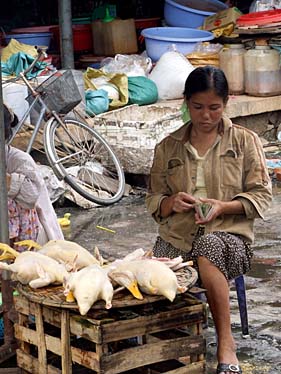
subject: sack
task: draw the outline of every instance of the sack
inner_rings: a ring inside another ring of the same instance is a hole
[[[109,107],[109,100],[107,91],[106,91],[102,89],[98,90],[94,90],[88,89],[85,94],[86,104],[86,112],[89,116],[93,117],[94,116],[105,112],[108,111]]]
[[[158,92],[156,84],[151,80],[143,76],[139,76],[137,77],[128,77],[129,104],[147,105],[150,104],[155,103],[158,99]]]
[[[168,51],[162,55],[156,64],[154,68],[149,76],[150,79],[154,81],[157,87],[159,99],[178,99],[183,98],[183,95],[185,82],[190,72],[194,70],[194,68],[189,62],[184,55],[176,51]]]
[[[128,77],[124,74],[114,74],[104,73],[100,70],[91,68],[88,67],[86,72],[84,74],[84,78],[85,88],[87,89],[96,90],[100,88],[94,84],[96,79],[98,82],[103,81],[103,84],[107,83],[111,83],[112,85],[116,86],[119,92],[119,96],[118,100],[114,99],[110,101],[109,108],[110,110],[118,108],[124,106],[128,103]]]

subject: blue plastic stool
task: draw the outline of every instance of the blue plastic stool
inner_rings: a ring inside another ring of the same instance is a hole
[[[238,302],[240,317],[241,323],[242,335],[245,339],[249,336],[248,315],[247,309],[246,292],[245,286],[244,277],[245,276],[241,275],[236,278],[235,279],[235,284]],[[202,301],[206,301],[205,293],[203,292],[197,292],[199,293],[195,293],[195,298],[196,297]]]
[[[243,337],[245,337],[249,336],[248,315],[247,308],[246,291],[245,286],[244,277],[245,276],[241,275],[236,278],[235,279],[235,283],[237,296],[241,322],[242,332]]]

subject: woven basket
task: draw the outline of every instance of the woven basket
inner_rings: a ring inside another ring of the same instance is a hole
[[[54,111],[61,114],[66,114],[72,110],[76,105],[80,103],[82,99],[77,85],[74,78],[73,74],[71,70],[67,70],[62,74],[58,72],[54,74],[49,78],[39,85],[35,90],[41,94],[44,101],[49,110]],[[30,95],[28,100],[30,103]]]

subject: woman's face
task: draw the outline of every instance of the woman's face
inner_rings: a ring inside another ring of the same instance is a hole
[[[209,91],[200,92],[192,95],[190,99],[186,101],[189,109],[192,124],[195,128],[199,130],[207,133],[211,132],[215,129],[217,129],[219,123],[220,123],[225,106],[223,99],[219,96],[212,90],[207,90]]]

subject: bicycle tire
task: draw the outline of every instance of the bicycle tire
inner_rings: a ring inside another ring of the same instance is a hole
[[[48,160],[56,175],[63,179],[79,194],[88,200],[101,205],[110,205],[120,200],[124,194],[125,184],[124,172],[118,159],[105,139],[92,128],[90,128],[87,124],[75,119],[65,119],[62,126],[55,118],[51,118],[47,123],[44,130],[44,140],[45,150]],[[71,168],[75,166],[75,173]]]

